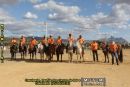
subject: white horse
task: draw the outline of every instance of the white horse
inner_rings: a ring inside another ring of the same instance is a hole
[[[79,60],[79,56],[80,58],[80,63],[82,58],[82,61],[84,61],[83,52],[83,48],[79,42],[78,40],[76,43],[76,48],[77,46],[76,50],[77,58],[77,63]]]
[[[67,47],[68,52],[69,62],[72,62],[73,54],[73,43],[71,42],[68,43],[68,49]]]
[[[41,60],[44,60],[44,48],[42,44],[40,42],[38,45],[38,51],[40,55]]]

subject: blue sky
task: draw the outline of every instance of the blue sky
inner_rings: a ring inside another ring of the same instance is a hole
[[[96,39],[108,37],[113,36],[118,37],[122,37],[126,39],[130,42],[130,37],[129,39],[130,31],[130,1],[128,0],[114,0],[113,4],[113,0],[102,0],[9,0],[11,1],[5,0],[0,0],[0,23],[4,23],[6,25],[5,34],[7,36],[18,36],[22,35],[29,36],[42,36],[46,34],[44,22],[47,22],[48,35],[50,34],[55,36],[56,37],[60,34],[63,38],[67,38],[68,34],[69,33],[73,33],[76,39],[80,33],[81,34],[82,34],[84,38],[89,39]]]

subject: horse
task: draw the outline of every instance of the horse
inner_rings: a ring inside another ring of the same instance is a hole
[[[36,50],[37,49],[36,46],[29,46],[28,51],[30,55],[30,61],[32,59],[33,60],[34,59],[34,55],[35,55],[36,55]],[[35,57],[36,60],[36,56],[35,56]]]
[[[59,61],[59,56],[61,56],[61,63],[62,61],[62,55],[64,54],[64,50],[65,46],[62,42],[62,44],[56,46],[56,51],[57,61]]]
[[[21,59],[24,59],[27,54],[27,47],[28,46],[24,45],[19,44],[19,52],[21,55]]]
[[[69,60],[69,62],[72,62],[73,52],[73,43],[71,42],[70,41],[67,45],[67,49],[66,49],[68,54]]]
[[[44,45],[44,51],[46,55],[46,58],[50,63],[51,59],[51,53],[50,48],[48,44],[44,44],[43,47]]]
[[[16,44],[12,44],[14,45],[10,46],[11,60],[13,59],[16,59],[16,54],[18,50],[18,48]]]
[[[44,60],[44,44],[43,46],[40,42],[38,45],[38,52],[40,55],[41,61]]]
[[[83,58],[84,53],[83,52],[83,48],[81,44],[79,42],[78,40],[76,43],[76,49],[77,61],[77,63],[80,55],[80,63],[82,58],[84,62],[84,56]]]
[[[56,49],[56,45],[54,44],[50,44],[48,45],[49,49],[49,53],[50,51],[49,55],[50,57],[50,61],[53,60],[53,55],[55,55]]]

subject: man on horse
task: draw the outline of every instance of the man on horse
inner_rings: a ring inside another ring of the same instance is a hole
[[[20,41],[19,47],[19,51],[21,54],[21,58],[25,59],[24,58],[24,54],[26,56],[27,51],[26,42],[26,38],[23,36],[21,36]]]
[[[72,35],[73,34],[69,34],[67,47],[67,51],[66,51],[69,55],[69,62],[72,62],[73,51],[74,45],[73,47],[74,43],[74,39]]]
[[[11,41],[10,51],[11,55],[11,59],[14,58],[16,58],[17,48],[17,42],[16,38],[13,37]]]
[[[47,44],[47,41],[45,35],[42,39],[42,44],[43,46]]]
[[[49,57],[50,55],[49,62],[53,57],[53,56],[55,53],[55,46],[53,37],[50,35],[50,36],[47,40],[47,41],[49,48],[50,54]]]
[[[29,53],[32,54],[32,59],[35,53],[35,59],[36,57],[36,52],[37,46],[36,48],[37,44],[37,40],[33,37],[32,37],[29,44]],[[31,59],[31,56],[30,57]]]
[[[13,37],[11,41],[11,45],[16,45],[17,43],[17,42],[16,38]]]
[[[59,56],[61,53],[61,63],[62,61],[62,56],[64,49],[62,42],[62,40],[61,36],[58,36],[58,38],[56,42],[57,46],[56,50],[57,60],[58,62],[59,60]]]

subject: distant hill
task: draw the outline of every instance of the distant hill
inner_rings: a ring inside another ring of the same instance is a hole
[[[126,45],[128,42],[128,41],[121,37],[117,38],[118,37],[115,37],[112,36],[105,41],[109,42],[114,41],[118,43],[123,44],[125,43]],[[100,41],[102,40],[104,39],[100,39]]]

